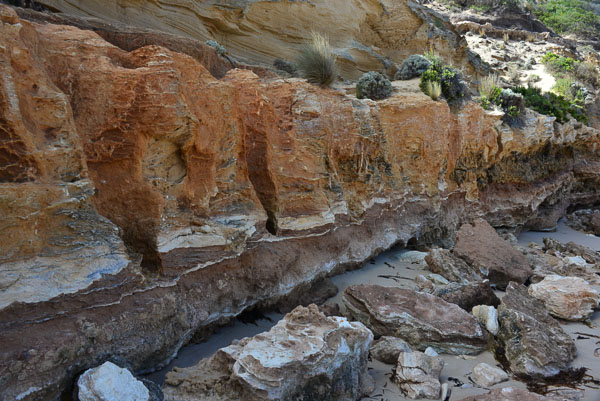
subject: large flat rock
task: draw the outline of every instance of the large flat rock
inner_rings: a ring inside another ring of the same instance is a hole
[[[511,280],[522,284],[530,277],[533,272],[527,259],[507,241],[499,237],[493,227],[483,219],[475,219],[472,224],[465,224],[457,231],[453,253],[481,272],[494,284],[501,288],[505,288]]]
[[[422,350],[431,347],[441,352],[453,354],[477,354],[485,349],[488,338],[487,332],[482,329],[475,317],[454,304],[445,301],[433,295],[400,288],[385,287],[374,285],[356,285],[348,287],[344,292],[343,300],[348,310],[353,317],[366,325],[377,335],[400,337],[417,349]]]
[[[556,320],[549,315],[543,303],[529,295],[526,287],[515,283],[510,283],[498,309],[498,315],[500,327],[497,338],[503,346],[505,355],[514,374],[531,378],[548,377],[553,376],[568,368],[568,364],[575,358],[576,350],[573,339],[564,331]]]
[[[247,338],[220,350],[212,357],[202,360],[195,366],[188,368],[176,368],[168,374],[163,389],[166,401],[227,401],[243,400],[248,401],[269,400],[286,401],[319,400],[328,401],[357,400],[371,391],[373,383],[367,371],[367,358],[373,335],[365,326],[357,322],[349,322],[343,317],[327,317],[319,312],[314,304],[307,307],[298,307],[288,314],[269,331],[251,338]]]

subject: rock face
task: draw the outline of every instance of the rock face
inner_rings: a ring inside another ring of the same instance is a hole
[[[81,375],[77,383],[78,389],[78,396],[80,401],[108,401],[117,400],[140,401],[150,401],[150,395],[148,390],[143,383],[139,381],[126,369],[121,368],[110,362],[106,362],[97,368],[90,369]]]
[[[485,363],[480,363],[473,368],[472,375],[473,381],[480,386],[485,387],[489,387],[501,382],[508,380],[508,375],[502,370],[496,367],[491,366]]]
[[[544,396],[521,389],[506,387],[492,390],[488,393],[483,395],[472,396],[465,398],[459,401],[564,401],[563,398],[551,396]]]
[[[163,389],[165,401],[240,400],[254,401],[263,400],[284,400],[289,401],[312,400],[356,400],[372,391],[372,379],[367,371],[368,350],[373,339],[372,333],[360,323],[350,322],[341,317],[325,317],[314,304],[307,307],[298,307],[288,314],[269,331],[251,338],[246,338],[228,347],[220,349],[215,355],[190,368],[176,368],[168,373]]]
[[[596,209],[587,209],[583,210],[579,210],[567,215],[567,224],[574,229],[600,236],[600,210]]]
[[[165,364],[184,343],[251,307],[271,304],[322,277],[358,265],[391,245],[449,243],[461,222],[481,215],[494,226],[517,227],[527,225],[540,213],[552,209],[557,193],[575,203],[589,206],[599,201],[598,131],[573,124],[554,124],[553,119],[526,112],[522,128],[510,128],[472,102],[453,112],[445,102],[434,102],[410,85],[381,102],[364,101],[335,90],[318,88],[298,79],[278,79],[229,66],[191,41],[142,32],[121,32],[99,26],[93,30],[57,24],[45,19],[33,23],[18,17],[10,7],[0,7],[0,245],[0,398],[43,401],[56,399],[81,371],[103,364],[109,354],[137,371]],[[253,2],[252,7],[309,7],[308,2]],[[145,11],[138,4],[126,12]],[[382,5],[374,1],[378,19]]]
[[[456,282],[465,284],[469,282],[483,280],[482,275],[485,275],[485,271],[481,272],[476,267],[472,267],[464,261],[456,256],[451,251],[441,248],[433,248],[425,258],[430,270],[433,272],[441,275],[451,282]]]
[[[403,394],[409,398],[414,399],[418,399],[423,398],[437,400],[440,396],[441,386],[439,378],[445,362],[440,358],[436,356],[429,356],[424,353],[417,351],[411,352],[400,352],[397,364],[393,379],[397,384]]]
[[[600,296],[597,291],[584,280],[576,277],[565,277],[557,275],[548,275],[541,282],[531,285],[528,290],[529,294],[543,303],[550,314],[559,318],[570,320],[584,320],[590,317],[594,313],[594,309],[598,307]]]
[[[473,267],[477,267],[494,284],[501,288],[505,288],[511,280],[519,283],[523,283],[532,275],[532,270],[526,258],[514,248],[505,240],[500,237],[489,223],[482,219],[477,219],[471,224],[464,224],[457,233],[453,253],[464,260]]]
[[[315,0],[310,2],[294,1],[269,2],[246,0],[224,3],[220,1],[204,1],[191,3],[181,0],[170,2],[168,7],[154,2],[147,3],[141,9],[136,1],[121,1],[111,0],[100,5],[92,0],[46,0],[41,3],[64,12],[85,16],[93,16],[113,21],[151,28],[201,40],[215,39],[225,46],[230,53],[250,62],[271,65],[276,58],[294,61],[302,44],[310,40],[311,27],[317,27],[330,41],[342,67],[342,74],[348,78],[358,79],[363,72],[387,70],[392,79],[397,67],[391,68],[394,64],[399,64],[408,56],[415,53],[420,54],[431,46],[441,55],[457,64],[472,70],[464,39],[447,23],[447,19],[412,1],[374,0]]]
[[[383,336],[374,342],[370,350],[370,355],[374,358],[382,362],[390,364],[396,364],[398,360],[398,357],[401,352],[412,352],[410,345],[400,338],[387,336]]]
[[[348,311],[355,318],[373,330],[375,335],[394,336],[401,338],[417,349],[423,350],[430,346],[440,352],[455,354],[477,354],[485,349],[488,337],[486,332],[482,330],[478,322],[474,317],[457,306],[432,295],[405,289],[378,286],[374,285],[358,285],[348,287],[344,292],[343,299]]]
[[[511,283],[507,288],[501,304],[498,310],[500,329],[497,337],[501,343],[512,372],[519,376],[535,378],[552,376],[567,368],[569,362],[573,360],[576,354],[574,341],[546,311],[542,302],[530,296],[525,286]]]

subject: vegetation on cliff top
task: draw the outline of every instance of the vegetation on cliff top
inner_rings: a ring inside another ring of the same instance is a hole
[[[313,32],[311,42],[303,46],[296,63],[301,76],[309,81],[309,82],[323,86],[329,86],[335,81],[338,75],[338,71],[336,63],[336,57],[333,53],[328,40],[319,33]]]

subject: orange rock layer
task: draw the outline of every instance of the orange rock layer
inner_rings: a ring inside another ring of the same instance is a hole
[[[253,306],[270,304],[321,277],[354,267],[393,244],[449,243],[458,225],[479,215],[495,226],[520,227],[551,227],[569,204],[589,204],[600,201],[599,132],[577,124],[557,125],[552,119],[528,112],[520,128],[510,128],[472,102],[453,112],[445,102],[434,102],[413,88],[396,89],[394,96],[384,101],[359,100],[334,89],[320,89],[297,79],[262,79],[249,70],[232,69],[217,80],[195,57],[154,45],[126,51],[107,42],[95,33],[70,26],[27,22],[18,18],[11,8],[0,5],[0,342],[0,399],[53,400],[83,370],[110,358],[140,370],[160,366],[196,334]]]

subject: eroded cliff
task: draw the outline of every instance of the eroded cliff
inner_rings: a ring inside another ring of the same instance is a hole
[[[40,400],[57,398],[77,374],[110,358],[139,370],[155,368],[169,359],[192,336],[253,306],[269,304],[320,277],[354,267],[392,245],[450,241],[459,224],[481,215],[495,226],[550,228],[569,204],[592,204],[600,201],[600,132],[578,124],[555,125],[554,119],[527,112],[520,127],[510,127],[472,102],[452,112],[445,102],[435,102],[419,92],[414,83],[396,87],[393,97],[383,101],[360,100],[335,89],[320,89],[298,79],[260,78],[250,70],[233,69],[217,80],[197,58],[153,44],[129,52],[107,42],[94,32],[70,26],[29,22],[19,19],[11,8],[0,6],[0,210],[3,217],[0,232],[0,393],[7,399]]]

